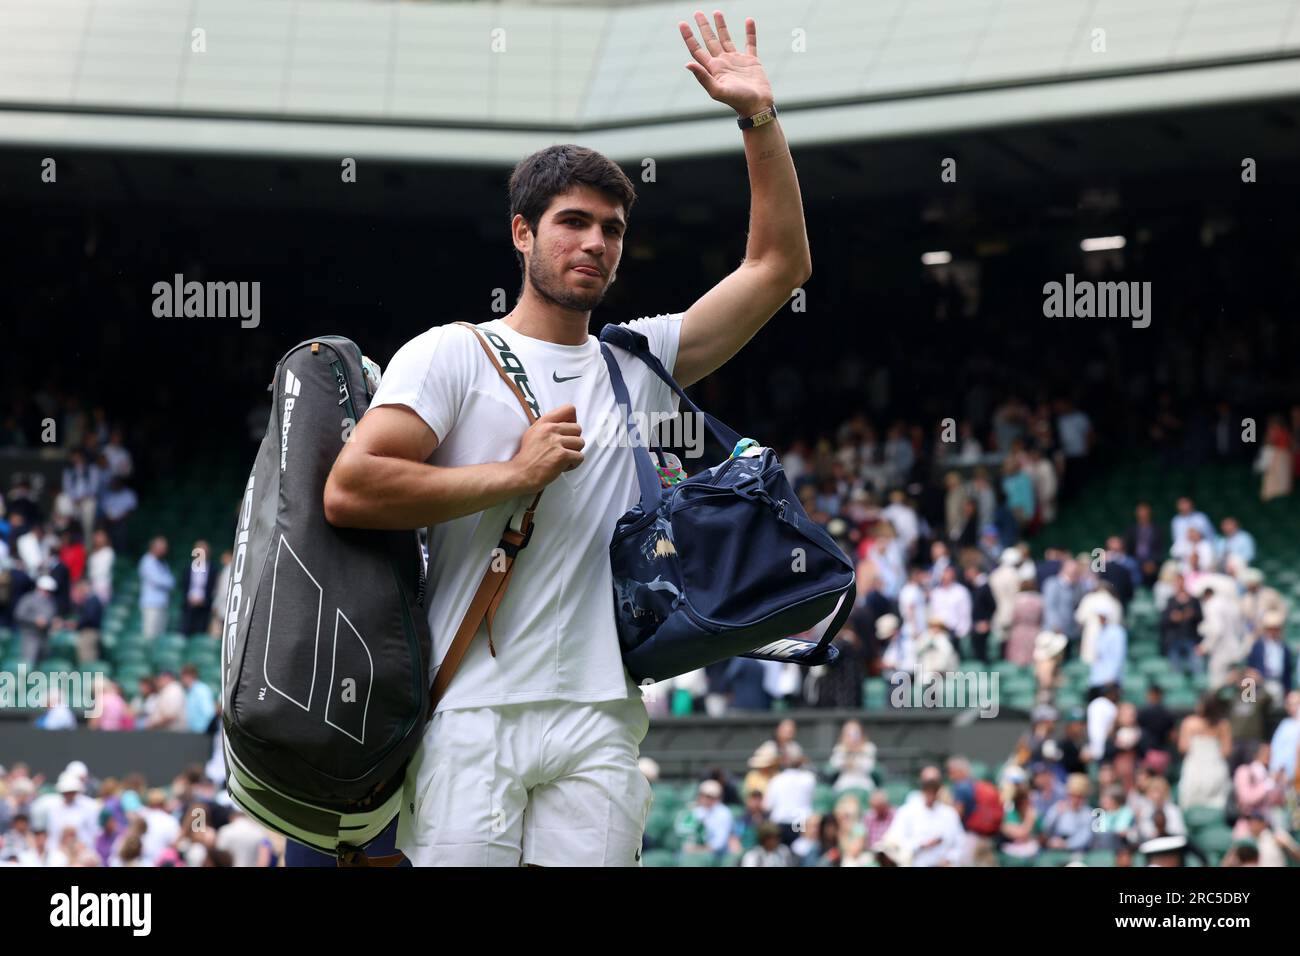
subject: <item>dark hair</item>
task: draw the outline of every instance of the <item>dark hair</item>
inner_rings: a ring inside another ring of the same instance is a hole
[[[535,236],[542,216],[554,197],[576,186],[588,186],[598,189],[622,204],[625,218],[629,216],[636,197],[634,186],[619,166],[595,150],[570,144],[562,144],[539,150],[519,162],[510,176],[508,190],[511,222],[517,214],[522,216]],[[516,250],[521,272],[525,266],[523,255]]]

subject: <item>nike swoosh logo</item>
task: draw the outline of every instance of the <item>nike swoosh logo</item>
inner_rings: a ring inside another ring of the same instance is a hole
[[[553,371],[553,380],[557,383],[562,383],[581,377],[581,372],[579,375],[564,377],[562,378],[558,376],[558,373]]]

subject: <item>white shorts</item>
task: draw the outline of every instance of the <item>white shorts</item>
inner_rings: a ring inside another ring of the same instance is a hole
[[[439,711],[426,727],[423,742],[408,770],[397,834],[397,847],[417,866],[639,866],[643,833],[653,794],[638,765],[639,747],[650,724],[644,701],[639,697],[591,704],[558,701]]]

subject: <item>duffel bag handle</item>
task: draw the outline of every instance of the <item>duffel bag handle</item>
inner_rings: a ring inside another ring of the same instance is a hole
[[[640,492],[640,505],[646,514],[657,509],[662,499],[662,489],[659,475],[647,449],[642,443],[633,415],[633,410],[627,389],[618,364],[608,347],[602,342],[600,346],[602,354],[608,368],[617,405],[625,416],[625,426],[630,439]]]
[[[689,397],[650,349],[648,341],[645,336],[623,325],[608,324],[601,330],[600,341],[614,345],[631,353],[644,363],[696,414],[701,416],[711,434],[730,452],[742,438],[738,433],[711,415],[701,410]]]

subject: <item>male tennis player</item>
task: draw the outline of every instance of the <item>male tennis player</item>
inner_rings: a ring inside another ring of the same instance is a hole
[[[512,239],[523,269],[523,289],[513,312],[478,327],[498,334],[521,360],[542,414],[533,425],[471,331],[453,324],[431,328],[402,346],[383,375],[381,387],[333,469],[324,495],[327,518],[337,526],[394,529],[429,527],[429,616],[436,669],[500,540],[502,529],[543,488],[532,539],[520,555],[490,634],[477,633],[430,723],[407,777],[397,845],[415,865],[637,865],[652,793],[637,764],[648,718],[641,694],[623,667],[616,632],[608,545],[616,521],[638,498],[632,453],[626,442],[585,443],[582,430],[617,415],[612,385],[588,320],[616,276],[635,192],[620,167],[594,151],[570,145],[547,148],[519,162],[509,183]],[[796,174],[756,49],[755,21],[746,20],[745,50],[736,49],[720,12],[714,12],[716,31],[696,12],[702,46],[684,21],[678,27],[694,62],[686,65],[712,98],[736,110],[752,187],[747,254],[741,265],[683,313],[631,321],[683,387],[698,381],[732,357],[810,275],[810,259]],[[638,359],[614,349],[634,406],[644,414],[673,412],[677,399]]]

